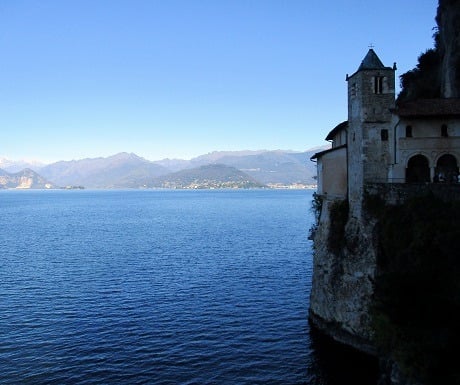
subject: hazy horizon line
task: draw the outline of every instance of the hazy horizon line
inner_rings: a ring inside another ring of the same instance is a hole
[[[1,161],[18,162],[47,165],[60,162],[65,162],[78,161],[88,159],[97,159],[101,158],[104,159],[116,156],[122,154],[134,155],[151,162],[157,162],[169,160],[172,161],[189,161],[198,157],[208,155],[220,153],[241,153],[246,152],[251,153],[274,152],[286,152],[299,153],[311,151],[328,146],[327,144],[323,145],[317,145],[304,150],[282,149],[260,149],[254,150],[250,149],[234,150],[214,150],[202,153],[198,155],[187,157],[165,157],[158,159],[150,159],[145,156],[140,155],[132,151],[122,151],[114,153],[110,155],[88,156],[79,158],[52,160],[45,160],[37,158],[16,158],[5,155],[0,155],[0,165]]]

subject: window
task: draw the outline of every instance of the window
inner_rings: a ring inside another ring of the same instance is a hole
[[[409,137],[413,137],[412,131],[412,127],[411,125],[407,125],[406,128],[406,135],[404,136]]]
[[[444,137],[448,137],[448,132],[446,123],[445,125],[444,123],[441,127],[441,136]]]
[[[381,132],[381,140],[384,141],[388,141],[388,129],[382,129]]]
[[[381,76],[377,76],[375,77],[374,78],[374,93],[377,94],[382,94],[383,90],[383,79],[385,79]]]
[[[352,97],[356,96],[357,93],[356,90],[357,92],[356,87],[356,83],[352,83],[351,88],[351,95]]]

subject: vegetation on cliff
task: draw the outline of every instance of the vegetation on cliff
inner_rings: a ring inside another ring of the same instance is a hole
[[[344,200],[337,200],[333,202],[330,208],[330,229],[328,239],[328,249],[337,256],[345,246],[345,227],[348,220],[349,206],[348,199]]]
[[[438,98],[441,96],[440,73],[440,68],[441,60],[438,49],[429,49],[418,57],[418,63],[416,67],[400,76],[401,84],[401,91],[398,97],[398,102],[402,102],[417,99],[425,99]]]
[[[375,286],[375,301],[374,314],[375,340],[382,353],[396,362],[406,377],[427,384],[460,384],[460,371],[457,361],[460,338],[459,326],[460,320],[460,261],[458,250],[458,241],[460,237],[460,202],[444,202],[432,196],[412,198],[402,205],[386,207],[386,209],[374,211],[379,217],[379,234],[380,246]],[[374,200],[373,207],[378,206]]]
[[[346,243],[345,232],[345,227],[348,221],[349,203],[347,199],[344,200],[335,200],[329,207],[328,213],[330,224],[330,230],[328,234],[327,246],[329,251],[338,256]],[[309,231],[309,239],[313,240],[316,232],[318,228],[323,207],[323,197],[316,193],[314,193],[311,205],[311,210],[315,219]]]
[[[311,211],[314,216],[314,221],[312,225],[309,230],[309,234],[308,239],[313,240],[319,225],[323,204],[323,197],[319,194],[316,192],[314,192],[312,198],[311,207]]]

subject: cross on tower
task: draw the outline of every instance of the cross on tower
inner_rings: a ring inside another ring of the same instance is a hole
[[[371,49],[375,48],[374,47],[373,43],[370,43],[368,47]]]

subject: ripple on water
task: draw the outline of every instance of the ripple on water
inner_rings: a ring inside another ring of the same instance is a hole
[[[0,245],[3,255],[0,265],[0,358],[0,383],[62,384],[139,383],[168,384],[300,384],[309,380],[308,365],[313,359],[308,331],[307,317],[309,288],[311,277],[311,256],[307,236],[312,217],[309,211],[311,193],[302,191],[204,192],[154,191],[55,191],[57,192],[3,193],[0,208],[3,220],[7,223]]]

